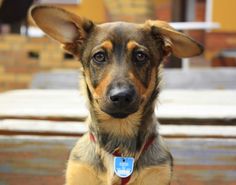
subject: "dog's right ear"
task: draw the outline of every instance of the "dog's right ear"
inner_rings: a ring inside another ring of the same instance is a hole
[[[36,25],[40,28],[48,35],[62,44],[64,49],[73,54],[78,54],[78,50],[79,48],[84,42],[88,34],[92,29],[94,27],[94,23],[91,21],[80,17],[63,9],[56,7],[49,6],[43,5],[39,5],[37,6],[33,6],[30,10],[30,14]]]
[[[158,21],[156,21],[148,20],[150,21],[146,21],[145,25],[151,28],[152,34],[157,35],[161,34],[164,40],[165,50],[165,54],[172,53],[177,57],[181,58],[190,57],[196,56],[201,54],[203,51],[203,47],[197,42],[188,36],[176,30],[167,23],[168,22],[156,20]]]

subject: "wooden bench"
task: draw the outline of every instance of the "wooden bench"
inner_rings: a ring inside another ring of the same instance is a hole
[[[83,99],[76,90],[48,90],[44,91],[40,90],[26,90],[24,91],[13,91],[0,94],[0,185],[16,185],[20,184],[29,185],[39,185],[46,184],[55,185],[64,183],[64,172],[69,153],[72,148],[79,137],[87,131],[87,125],[83,122],[88,112],[85,107]],[[172,91],[163,91],[160,97],[159,105],[156,111],[162,124],[160,127],[160,132],[164,137],[175,159],[175,165],[173,181],[172,185],[213,185],[217,184],[226,185],[236,185],[236,128],[235,124],[236,112],[236,104],[235,97],[236,91]]]

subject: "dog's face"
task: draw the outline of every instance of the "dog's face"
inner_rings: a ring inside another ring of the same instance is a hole
[[[83,63],[86,78],[89,85],[89,89],[100,110],[108,114],[114,118],[124,118],[138,111],[140,107],[150,95],[150,91],[147,90],[155,88],[149,86],[156,83],[157,68],[163,56],[163,46],[164,44],[162,39],[157,40],[145,27],[141,27],[140,25],[120,22],[118,23],[110,23],[99,25],[93,28],[92,34],[88,39],[81,59]]]
[[[158,84],[158,68],[163,58],[171,52],[178,57],[188,57],[200,54],[202,50],[201,46],[185,35],[176,31],[165,22],[159,21],[148,21],[144,24],[136,24],[121,22],[109,23],[96,25],[91,21],[81,18],[61,9],[45,6],[39,6],[31,9],[31,14],[35,22],[43,31],[56,40],[63,44],[63,48],[78,57],[81,62],[89,95],[90,100],[93,104],[96,113],[101,114],[121,119],[141,111],[152,97],[155,95],[155,91]]]

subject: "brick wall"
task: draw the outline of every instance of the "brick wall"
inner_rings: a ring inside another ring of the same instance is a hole
[[[160,3],[156,2],[155,9],[155,15],[156,19],[163,20],[169,22],[171,22],[172,18],[172,11],[171,13],[173,6],[172,8],[172,3],[170,0],[168,1],[162,2]]]
[[[142,0],[135,0],[137,1],[129,0],[119,0],[115,1],[105,0],[105,5],[107,17],[108,22],[109,21],[124,21],[133,22],[142,23],[148,19],[153,19],[155,16],[155,9],[154,4],[152,1]]]
[[[13,89],[17,89],[28,88],[31,82],[33,74],[34,74],[40,71],[49,71],[55,69],[74,69],[79,67],[79,62],[67,55],[61,49],[59,44],[45,37],[43,38],[31,38],[23,36],[15,35],[8,35],[4,36],[0,36],[0,92],[1,92]]]
[[[234,32],[208,32],[210,33],[206,33],[205,47],[207,48],[205,54],[205,55],[207,59],[212,61],[211,63],[213,67],[224,66],[236,66],[236,59],[234,58],[225,57],[219,56],[223,53],[221,52],[225,50],[233,49],[234,52],[236,52],[236,33]]]

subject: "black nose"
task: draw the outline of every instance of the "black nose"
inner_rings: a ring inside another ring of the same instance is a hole
[[[116,87],[111,89],[109,95],[110,95],[110,99],[113,104],[121,108],[124,106],[127,106],[133,102],[135,95],[135,90],[131,87]]]

